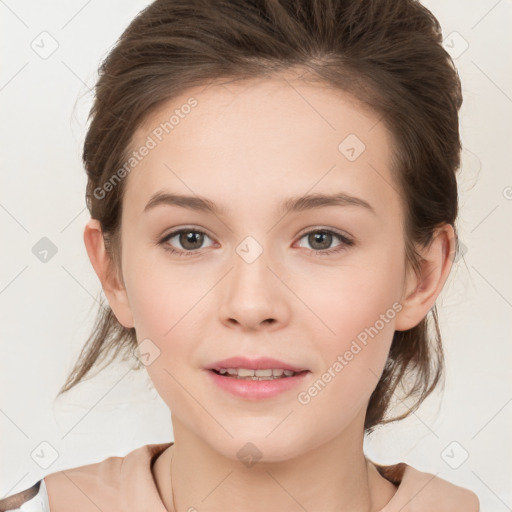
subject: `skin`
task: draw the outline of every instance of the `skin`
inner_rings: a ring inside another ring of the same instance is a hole
[[[175,444],[161,455],[152,469],[166,509],[172,510],[170,459],[173,453],[172,480],[177,510],[225,511],[229,507],[249,512],[262,510],[363,512],[383,510],[397,490],[366,461],[363,450],[364,420],[367,404],[385,365],[394,331],[411,329],[422,320],[434,304],[448,276],[455,247],[453,227],[446,225],[440,228],[428,248],[419,248],[424,258],[420,277],[407,268],[404,257],[403,210],[390,169],[391,135],[377,115],[345,93],[291,76],[196,87],[158,109],[135,133],[131,148],[140,148],[154,129],[192,96],[199,104],[128,174],[123,202],[122,227],[122,282],[107,270],[109,262],[98,221],[91,219],[84,230],[84,241],[91,261],[115,315],[124,327],[135,327],[139,343],[148,337],[161,353],[147,368],[153,384],[171,411]],[[204,366],[233,355],[273,357],[310,370],[303,385],[269,399],[254,401],[233,397],[212,384]],[[298,392],[308,389],[348,349],[357,335],[372,325],[397,302],[402,308],[306,406],[297,400]],[[372,205],[376,214],[359,206],[331,206],[283,215],[278,208],[286,198],[313,193],[332,193],[336,191],[358,196]],[[205,197],[226,208],[222,216],[163,204],[143,214],[150,197],[159,190]],[[177,250],[196,252],[189,257],[170,254],[157,242],[177,229],[194,227],[207,235],[185,247],[177,235],[165,243]],[[331,255],[315,256],[314,251],[339,248],[344,243],[335,236],[322,242],[303,236],[321,229],[337,230],[356,242]],[[355,161],[349,161],[337,148],[348,134],[355,134],[367,147]],[[235,251],[246,236],[252,236],[264,252],[250,264]],[[249,468],[236,455],[246,443],[253,443],[261,453],[261,459]]]

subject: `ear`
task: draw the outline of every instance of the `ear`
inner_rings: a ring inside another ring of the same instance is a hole
[[[420,276],[415,274],[412,269],[408,269],[401,302],[402,308],[396,317],[395,330],[404,331],[417,326],[425,317],[433,306],[447,279],[455,256],[456,244],[454,229],[451,224],[445,224],[436,230],[430,244],[425,248],[418,251],[422,256]]]
[[[97,219],[90,219],[86,225],[83,236],[88,255],[92,265],[99,279],[110,306],[119,322],[126,328],[134,327],[133,318],[126,291],[123,284],[119,280],[116,274],[112,269],[111,258],[106,250],[100,224]]]

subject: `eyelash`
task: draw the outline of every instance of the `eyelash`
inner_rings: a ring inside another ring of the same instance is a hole
[[[346,248],[354,245],[354,241],[343,235],[333,230],[327,229],[316,229],[303,234],[300,238],[301,239],[307,235],[314,233],[331,234],[338,238],[342,243],[335,248],[321,251],[308,249],[309,254],[316,256],[326,256],[346,250]],[[184,232],[190,233],[190,232],[209,236],[203,231],[191,228],[184,228],[171,232],[157,243],[162,246],[165,251],[178,256],[193,256],[197,254],[199,250],[177,250],[171,246],[167,245],[167,241],[171,239],[175,236]]]

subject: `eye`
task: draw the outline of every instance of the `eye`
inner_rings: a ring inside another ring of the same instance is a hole
[[[188,228],[182,228],[167,235],[158,242],[166,251],[179,256],[191,256],[198,252],[204,242],[205,237],[210,238],[204,231]],[[307,241],[313,248],[309,253],[317,256],[321,256],[339,252],[353,245],[354,241],[342,234],[330,229],[319,229],[310,231],[301,236],[300,241],[307,236]],[[183,249],[177,249],[168,243],[175,237]],[[342,242],[333,248],[328,248],[332,243],[334,238]]]
[[[192,255],[201,247],[205,237],[209,237],[205,232],[190,228],[182,228],[184,229],[177,230],[167,235],[161,240],[158,243],[163,246],[164,250],[180,256],[187,255],[187,256]],[[177,238],[177,240],[184,250],[176,249],[167,243],[174,238]]]
[[[307,242],[314,248],[316,247],[320,250],[310,250],[309,252],[314,255],[317,256],[327,255],[339,252],[346,249],[348,247],[354,245],[354,241],[342,234],[332,230],[326,229],[321,229],[310,231],[301,236],[301,240],[307,236]],[[329,247],[335,237],[342,242],[334,248],[329,249]]]

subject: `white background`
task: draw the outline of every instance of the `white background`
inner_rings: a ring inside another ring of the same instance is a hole
[[[0,225],[1,229],[0,302],[1,315],[0,400],[0,498],[25,489],[49,473],[125,454],[141,445],[173,440],[169,409],[149,385],[146,371],[135,374],[122,365],[113,366],[58,401],[53,401],[92,327],[101,287],[87,256],[81,235],[89,217],[85,204],[86,176],[79,159],[98,66],[129,22],[149,2],[141,0],[18,2],[0,0],[1,65],[0,69],[1,151]],[[438,304],[447,361],[446,392],[434,395],[409,419],[376,432],[366,440],[365,449],[371,459],[387,464],[404,461],[478,493],[482,511],[512,511],[512,386],[511,382],[512,326],[512,179],[510,151],[512,141],[511,0],[431,0],[424,2],[441,22],[445,39],[458,55],[455,60],[463,85],[464,102],[460,115],[463,150],[459,180],[460,214],[457,226],[467,253],[455,264]],[[31,48],[46,30],[59,46],[50,57],[43,59]],[[59,251],[44,264],[31,251],[42,237],[48,237]],[[37,452],[54,453],[57,458],[49,468],[39,466]],[[467,452],[468,459],[455,470],[445,461],[461,461]]]

